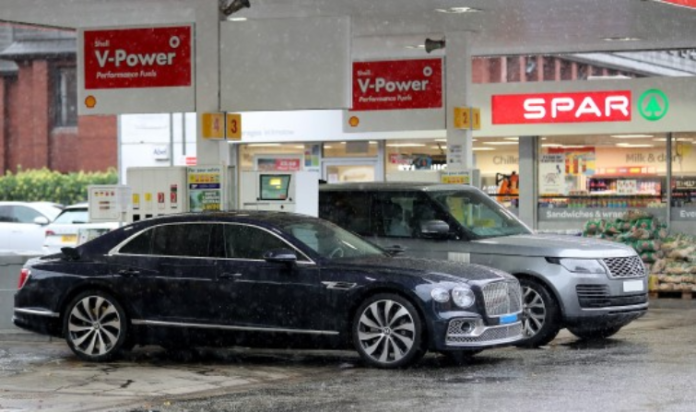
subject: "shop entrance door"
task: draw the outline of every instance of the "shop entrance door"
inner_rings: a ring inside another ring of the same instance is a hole
[[[360,182],[384,181],[384,174],[382,169],[379,165],[377,158],[342,158],[340,159],[327,159],[322,162],[322,178],[329,183]]]

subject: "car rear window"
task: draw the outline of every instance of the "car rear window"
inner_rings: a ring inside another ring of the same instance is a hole
[[[74,209],[64,210],[52,223],[65,224],[77,224],[88,223],[89,219],[88,208],[82,209]]]

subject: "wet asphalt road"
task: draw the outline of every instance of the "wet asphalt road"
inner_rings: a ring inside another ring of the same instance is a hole
[[[600,343],[581,342],[565,331],[549,346],[538,350],[501,349],[485,351],[463,366],[449,365],[444,357],[430,355],[414,367],[406,370],[386,371],[364,367],[353,352],[307,352],[235,350],[199,350],[192,353],[171,354],[156,348],[140,348],[119,363],[103,365],[86,364],[75,359],[63,343],[22,343],[0,342],[0,411],[117,411],[121,412],[244,411],[430,411],[696,411],[696,300],[666,300],[652,301],[649,314],[620,331],[614,338]]]

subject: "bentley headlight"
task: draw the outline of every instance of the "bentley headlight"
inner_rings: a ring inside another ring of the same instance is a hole
[[[594,259],[560,259],[559,263],[567,270],[572,273],[584,275],[597,275],[606,274],[606,270],[604,266],[598,260]]]
[[[472,290],[468,288],[460,287],[456,287],[452,289],[451,293],[453,301],[456,305],[462,308],[468,308],[472,306],[475,302],[475,296]]]
[[[448,290],[443,288],[435,288],[431,290],[431,297],[434,301],[442,303],[447,303],[450,299],[450,294]]]

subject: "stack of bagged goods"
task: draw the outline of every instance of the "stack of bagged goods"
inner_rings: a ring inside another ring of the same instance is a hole
[[[682,234],[666,238],[661,250],[665,253],[666,257],[657,261],[651,268],[651,274],[657,275],[657,291],[664,291],[696,292],[696,237]]]
[[[595,220],[587,222],[584,229],[583,236],[604,239],[619,242],[633,247],[640,256],[650,274],[656,275],[658,283],[654,286],[657,291],[696,291],[696,237],[683,234],[677,234],[669,236],[665,225],[660,223],[658,219],[645,212],[630,210],[623,217],[612,222],[601,220]]]
[[[615,241],[625,244],[634,248],[648,267],[664,257],[663,251],[661,250],[662,240],[666,238],[668,233],[665,226],[661,224],[658,219],[649,214],[639,211],[630,210],[622,217],[612,222],[608,222],[604,220],[595,220],[587,222],[584,229],[583,236]]]

